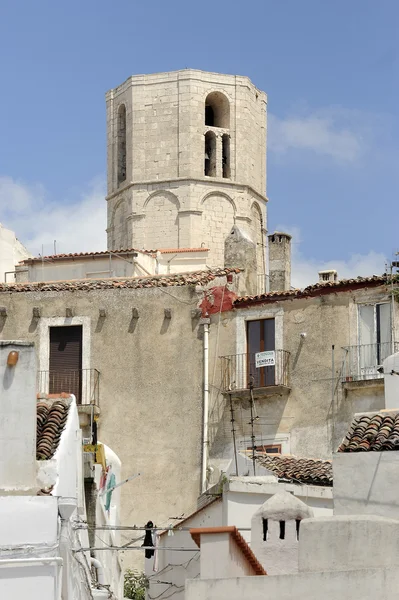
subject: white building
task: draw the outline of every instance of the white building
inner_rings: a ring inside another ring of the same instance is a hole
[[[110,490],[105,507],[100,478],[104,467],[113,472],[117,481],[120,477],[120,462],[113,452],[101,445],[97,445],[97,456],[83,451],[81,430],[74,396],[46,397],[36,401],[36,360],[32,343],[0,341],[0,550],[0,598],[28,598],[35,600],[87,600],[95,598],[122,598],[122,572],[116,552],[100,552],[96,555],[90,552],[91,525],[117,524],[119,517],[119,494]],[[91,480],[98,495],[94,504],[85,498],[85,483]],[[107,532],[102,537],[103,543],[117,545],[119,541],[113,533]]]
[[[187,580],[185,600],[230,600],[274,598],[285,600],[292,598],[294,589],[297,600],[318,600],[321,596],[329,600],[339,600],[357,598],[387,600],[396,596],[399,583],[399,548],[398,543],[399,523],[399,408],[393,406],[398,397],[399,384],[394,383],[398,375],[399,353],[384,360],[384,376],[390,380],[391,386],[387,386],[385,401],[387,408],[380,411],[355,415],[352,425],[333,458],[334,486],[334,515],[306,518],[307,507],[278,494],[265,503],[253,520],[263,518],[263,540],[258,542],[261,534],[259,521],[252,529],[252,535],[258,535],[258,540],[250,539],[256,561],[261,562],[268,556],[272,568],[267,576],[248,577],[248,557],[230,550],[232,542],[227,539],[227,533],[206,528],[190,531],[201,547],[200,578]],[[268,522],[271,518],[280,524],[280,537],[276,539],[277,529],[270,538],[265,533],[269,528]],[[298,543],[295,549],[295,536],[285,534],[290,522],[299,521],[297,532]],[[280,560],[281,567],[291,566],[288,574],[272,575],[276,560]]]
[[[0,222],[0,282],[14,282],[15,278],[14,274],[16,266],[19,262],[27,258],[31,257],[31,255],[25,247],[18,240],[14,232],[5,228]]]
[[[225,475],[221,476],[222,489],[217,485],[207,491],[209,495],[203,495],[199,501],[207,503],[180,522],[170,531],[160,535],[157,545],[159,549],[155,561],[146,559],[146,572],[150,582],[150,597],[162,600],[167,598],[173,589],[175,599],[183,600],[185,580],[199,577],[202,563],[201,551],[190,534],[190,529],[195,528],[219,529],[236,528],[245,544],[253,550],[261,567],[269,572],[279,568],[279,564],[271,564],[268,554],[259,552],[262,536],[261,528],[256,520],[257,512],[271,499],[282,493],[288,494],[300,505],[317,516],[330,516],[333,511],[332,488],[332,469],[330,461],[319,461],[302,459],[286,456],[281,463],[282,457],[270,455],[264,459],[268,465],[268,470],[258,463],[256,477],[247,475],[238,477],[228,474],[233,466],[227,466]],[[244,456],[238,456],[240,472],[251,471],[251,464]],[[299,545],[295,539],[293,546]],[[320,485],[321,480],[327,485]]]

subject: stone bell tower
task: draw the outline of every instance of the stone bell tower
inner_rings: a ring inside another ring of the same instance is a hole
[[[133,76],[106,95],[107,110],[108,178],[108,249],[118,249],[130,247],[141,249],[188,248],[209,247],[208,266],[224,266],[224,242],[234,224],[244,228],[257,247],[257,272],[265,273],[266,212],[266,94],[255,87],[247,77],[211,73],[189,69],[172,72]]]

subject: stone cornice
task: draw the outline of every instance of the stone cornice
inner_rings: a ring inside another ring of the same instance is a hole
[[[232,187],[236,188],[240,190],[249,191],[259,200],[260,200],[266,204],[268,202],[268,198],[254,189],[253,187],[247,184],[243,184],[228,180],[217,178],[199,178],[179,177],[181,178],[176,178],[160,180],[143,180],[129,183],[108,195],[106,197],[106,202],[121,194],[132,187],[136,187],[152,185],[157,185],[179,183],[187,182],[187,184],[204,184],[210,187],[214,187],[217,193],[217,187],[227,188]]]

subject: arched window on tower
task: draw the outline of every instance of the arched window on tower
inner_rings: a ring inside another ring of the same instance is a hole
[[[204,176],[215,177],[216,175],[216,137],[214,132],[208,131],[205,135],[204,161]]]
[[[224,128],[225,129],[229,129],[230,125],[230,104],[228,98],[223,93],[215,91],[207,95],[205,102],[205,125],[207,126]]]
[[[231,178],[230,159],[230,136],[227,134],[223,134],[222,139],[222,170],[223,178]]]
[[[118,138],[117,147],[117,181],[119,185],[126,180],[126,108],[123,103],[119,108],[118,112],[117,125],[117,134]]]

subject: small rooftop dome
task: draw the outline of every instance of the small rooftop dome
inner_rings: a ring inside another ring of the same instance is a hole
[[[266,519],[278,521],[300,520],[314,517],[313,510],[292,494],[283,490],[282,492],[277,493],[267,500],[258,510],[255,515]]]

